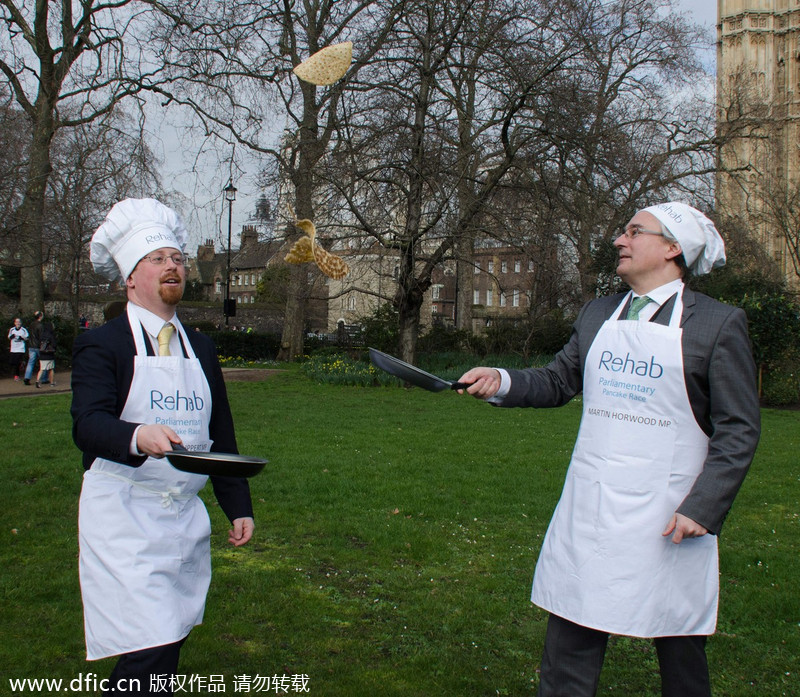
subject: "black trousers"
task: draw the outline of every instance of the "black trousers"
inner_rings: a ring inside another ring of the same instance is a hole
[[[551,614],[548,623],[542,660],[538,697],[592,697],[596,694],[609,636],[608,634],[581,626]],[[659,662],[662,684],[662,697],[711,697],[711,691],[707,660],[705,650],[707,636],[679,636],[675,637],[659,637],[654,639]]]
[[[120,655],[118,660],[108,680],[108,689],[103,692],[104,697],[114,695],[118,697],[139,697],[153,694],[168,695],[173,693],[171,679],[177,672],[180,650],[186,638],[177,642]]]

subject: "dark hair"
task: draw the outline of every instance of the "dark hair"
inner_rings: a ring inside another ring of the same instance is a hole
[[[41,320],[41,319],[43,316],[43,312],[41,311],[36,311],[34,314],[34,318],[37,320]]]

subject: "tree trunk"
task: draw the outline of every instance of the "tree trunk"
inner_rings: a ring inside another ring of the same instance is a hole
[[[455,254],[457,260],[456,271],[456,306],[455,329],[460,330],[472,331],[473,284],[474,270],[471,260],[473,256],[472,251],[472,239],[463,235],[457,239]]]
[[[39,122],[35,124],[25,193],[18,215],[20,222],[20,305],[22,313],[28,315],[43,308],[44,298],[43,263],[43,222],[46,186],[51,171],[50,146],[54,132],[52,112],[46,114],[47,106],[38,110],[40,117]]]
[[[400,355],[405,362],[414,363],[417,340],[419,335],[420,323],[420,313],[422,302],[422,296],[414,293],[413,297],[406,297],[405,301],[399,310],[398,321],[399,345]]]
[[[282,361],[291,361],[304,354],[304,334],[306,311],[306,303],[307,269],[305,265],[292,265],[289,278],[288,291],[281,344],[277,360]]]

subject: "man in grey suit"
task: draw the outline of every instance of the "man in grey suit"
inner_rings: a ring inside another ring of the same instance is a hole
[[[671,202],[639,210],[614,242],[619,254],[617,272],[632,291],[591,301],[582,308],[568,343],[545,368],[507,371],[484,367],[473,368],[461,377],[469,394],[504,407],[556,407],[583,393],[583,415],[564,488],[545,537],[534,577],[532,601],[550,613],[541,667],[539,697],[590,697],[596,694],[609,633],[653,638],[660,662],[663,697],[709,697],[711,690],[704,644],[716,627],[718,596],[717,536],[752,460],[761,431],[755,371],[744,312],[690,290],[683,282],[689,272],[699,275],[725,263],[724,244],[712,222],[699,211],[683,203]]]

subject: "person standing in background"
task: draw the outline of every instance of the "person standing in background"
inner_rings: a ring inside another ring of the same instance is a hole
[[[51,387],[55,387],[55,354],[57,346],[57,342],[55,330],[53,324],[48,321],[42,321],[39,336],[40,345],[39,348],[39,360],[40,366],[35,383],[35,387],[39,388],[42,383],[42,378],[46,372]]]
[[[36,311],[34,314],[34,321],[30,326],[30,336],[28,346],[28,362],[25,370],[24,381],[24,385],[30,385],[30,381],[36,369],[36,365],[39,359],[39,350],[42,322],[44,315],[42,311]]]
[[[29,338],[29,333],[27,329],[23,327],[20,318],[15,318],[13,325],[9,330],[8,335],[10,342],[9,363],[14,381],[19,381],[24,374],[23,369],[25,362],[25,351],[26,343]]]

